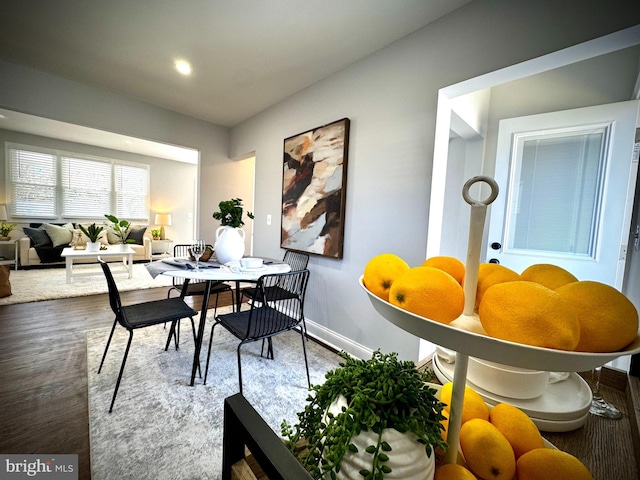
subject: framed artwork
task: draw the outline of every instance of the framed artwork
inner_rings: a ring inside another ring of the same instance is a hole
[[[343,253],[344,219],[345,210],[349,130],[350,122],[347,117],[334,122],[288,138],[284,139],[281,241],[281,247],[288,249],[340,259]]]

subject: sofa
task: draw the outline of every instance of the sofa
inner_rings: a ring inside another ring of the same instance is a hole
[[[20,267],[30,267],[48,265],[65,264],[65,259],[59,256],[65,247],[81,246],[87,243],[88,239],[79,229],[77,224],[32,224],[22,228],[24,236],[18,239],[18,254]],[[150,261],[152,252],[152,238],[151,229],[144,226],[136,225],[131,228],[127,239],[136,242],[127,244],[135,251],[132,261]],[[107,247],[119,243],[119,239],[109,227],[105,227],[98,241]],[[118,256],[104,259],[108,261],[122,261]],[[79,262],[92,263],[93,259],[79,260]]]

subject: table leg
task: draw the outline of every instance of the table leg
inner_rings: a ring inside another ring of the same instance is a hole
[[[196,340],[190,385],[193,386],[195,382],[195,378],[199,362],[200,353],[204,334],[206,319],[206,315],[208,308],[211,284],[212,280],[206,280],[205,285],[205,290],[203,294],[202,307]]]
[[[241,310],[241,305],[242,295],[240,289],[240,281],[236,279],[236,286],[235,290],[236,300],[236,312],[240,312]]]
[[[133,258],[133,254],[128,254],[127,257],[127,262],[128,278],[131,279],[132,277]]]
[[[66,257],[65,267],[66,269],[66,283],[68,284],[72,282],[72,271],[73,259],[70,257]]]

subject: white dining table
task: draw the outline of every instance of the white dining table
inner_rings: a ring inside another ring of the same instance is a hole
[[[240,308],[241,301],[240,283],[245,282],[257,282],[261,276],[271,274],[286,273],[291,270],[290,265],[279,260],[265,258],[263,267],[255,269],[245,269],[240,267],[239,262],[235,262],[225,265],[221,265],[214,261],[210,262],[200,262],[201,268],[196,272],[192,267],[196,263],[183,258],[171,258],[153,262],[146,266],[153,277],[159,274],[183,279],[189,281],[202,281],[206,282],[197,332],[190,384],[192,387],[195,383],[195,378],[199,362],[209,301],[211,284],[215,282],[235,282],[236,308]]]

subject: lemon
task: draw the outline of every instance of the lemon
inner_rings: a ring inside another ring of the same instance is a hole
[[[574,307],[580,326],[580,341],[576,347],[576,351],[593,352],[610,352],[623,349],[637,337],[639,324],[637,311],[633,304],[620,292],[613,287],[602,283],[591,281],[580,281],[565,285],[557,289],[558,294]]]
[[[572,304],[564,299],[559,293],[537,283],[522,281],[494,284],[485,292],[478,312],[481,323],[488,335],[495,338],[534,346],[566,350],[575,350],[580,339],[580,325]]]
[[[460,429],[459,435],[460,445],[467,465],[474,474],[485,480],[513,480],[516,470],[516,461],[512,447],[502,433],[488,421],[476,418],[464,423]]]
[[[538,428],[528,415],[518,408],[512,405],[505,403],[499,403],[491,409],[489,416],[489,420],[505,437],[510,443],[515,455],[516,459],[525,453],[536,448],[544,448],[544,443]]]
[[[445,464],[436,468],[434,480],[476,480],[476,477],[466,468],[461,465],[457,464]]]
[[[475,306],[477,309],[480,304],[486,290],[494,284],[520,280],[520,275],[507,267],[498,264],[490,263],[483,263],[479,265],[478,272],[478,278],[477,282]]]
[[[517,460],[516,469],[516,476],[518,480],[562,480],[567,479],[574,480],[595,480],[585,465],[578,459],[572,455],[563,451],[550,448],[538,448],[524,454]]]
[[[551,264],[534,264],[525,269],[521,274],[521,280],[530,281],[542,284],[548,288],[554,290],[563,285],[578,281],[578,279],[572,274],[561,267]]]
[[[401,274],[409,269],[409,265],[401,258],[395,254],[385,253],[376,256],[369,260],[364,269],[363,282],[367,289],[377,296],[387,301],[389,300],[389,290],[394,280]]]
[[[448,323],[457,318],[461,315],[464,307],[464,294],[461,285],[449,274],[441,270],[431,267],[424,267],[420,266],[409,269],[397,277],[391,286],[389,293],[389,302],[401,308],[416,314],[441,323]]]
[[[472,419],[479,418],[485,420],[489,420],[489,408],[479,394],[469,386],[465,385],[461,423],[463,424]],[[440,401],[446,405],[442,409],[447,412],[447,417],[449,416],[453,385],[453,382],[447,382],[442,386],[440,394]],[[448,427],[448,417],[447,419],[447,429]]]
[[[462,285],[465,274],[465,267],[464,263],[455,257],[447,256],[435,256],[429,258],[423,262],[422,266],[427,266],[437,268],[450,274],[458,283]]]

